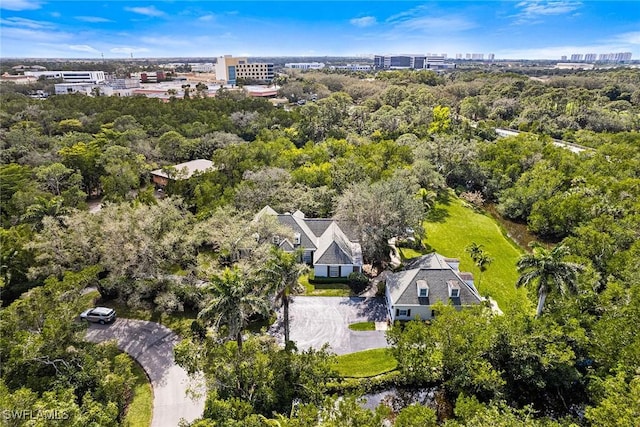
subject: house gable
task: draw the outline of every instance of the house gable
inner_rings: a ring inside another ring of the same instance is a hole
[[[457,271],[438,254],[431,254],[412,261],[408,264],[414,268],[398,272],[390,275],[387,280],[388,298],[389,307],[408,306],[428,306],[441,302],[458,306],[466,306],[480,303],[482,299],[473,285],[461,279]],[[420,288],[429,288],[425,297],[420,295]]]

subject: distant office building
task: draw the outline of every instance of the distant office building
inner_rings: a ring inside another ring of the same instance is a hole
[[[82,83],[63,83],[54,85],[56,95],[72,94],[79,93],[90,96],[111,96],[115,93],[112,87],[104,84]]]
[[[115,90],[127,89],[140,88],[140,78],[120,78],[118,79],[111,79],[107,81],[107,84]]]
[[[371,71],[372,67],[371,65],[361,64],[348,64],[344,65],[332,66],[329,68],[332,70],[337,70],[358,71]]]
[[[561,61],[565,62],[566,60],[567,62],[567,57],[566,55],[562,55],[561,57]]]
[[[472,60],[484,60],[484,54],[480,53],[476,53],[472,54]]]
[[[377,69],[408,69],[423,68],[426,56],[422,55],[390,55],[378,56],[377,54],[374,58],[374,67]]]
[[[589,70],[594,69],[594,64],[589,64],[582,62],[579,62],[575,63],[557,63],[556,66],[557,69],[563,69],[578,70],[576,69]]]
[[[295,69],[306,70],[317,70],[325,68],[325,64],[323,63],[315,62],[311,62],[309,63],[287,63],[285,64],[285,68]]]
[[[232,54],[218,57],[215,68],[216,78],[221,81],[223,81],[227,84],[235,85],[238,79],[268,82],[272,81],[274,77],[274,63],[250,63],[246,57],[232,57]]]
[[[491,53],[489,54],[488,55],[488,59],[489,61],[493,61],[495,58],[495,54]]]
[[[421,55],[376,55],[374,58],[374,68],[379,69],[435,69],[454,68],[454,64],[444,64],[445,56]]]
[[[146,71],[148,72],[132,73],[131,76],[132,79],[137,79],[141,83],[156,83],[161,82],[166,80],[166,74],[162,71]]]
[[[105,73],[102,71],[25,71],[24,76],[33,76],[37,78],[44,76],[47,79],[61,79],[66,83],[92,83],[96,84],[106,81]]]
[[[201,73],[211,73],[214,71],[214,67],[213,63],[192,63],[194,64],[189,64],[192,72]]]
[[[36,83],[38,79],[34,76],[16,75],[10,75],[6,73],[0,76],[0,82],[11,82],[17,84],[24,85],[34,83]]]
[[[598,61],[605,62],[626,62],[631,60],[632,54],[631,52],[621,52],[617,53],[598,54]]]
[[[463,55],[462,53],[458,53],[457,55],[456,53],[456,60],[460,60],[463,59]]]
[[[37,65],[17,65],[12,67],[12,70],[24,72],[25,71],[47,71],[46,67]]]
[[[583,60],[583,55],[581,54],[572,54],[570,58],[570,59],[572,62],[581,61]]]
[[[588,53],[590,54],[585,54],[584,59],[584,60],[588,62],[595,61],[597,57],[597,54],[593,53]]]
[[[439,56],[428,56],[425,58],[424,69],[436,70],[440,70],[451,69],[456,67],[456,65],[452,63],[446,63],[445,61],[446,57],[441,55]]]
[[[632,56],[632,53],[630,52],[622,52],[624,53],[620,53],[616,54],[616,61],[622,62],[625,61],[630,61]]]
[[[472,54],[470,53],[466,53],[465,58],[465,59],[470,60],[472,59]]]

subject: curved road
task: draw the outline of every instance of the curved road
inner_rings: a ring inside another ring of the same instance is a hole
[[[152,427],[176,427],[182,418],[188,421],[192,421],[202,416],[204,408],[205,395],[200,388],[198,397],[193,399],[187,395],[187,391],[192,390],[196,385],[192,383],[185,370],[176,364],[173,357],[173,349],[180,340],[178,336],[169,329],[157,323],[130,319],[117,319],[114,323],[107,325],[90,324],[87,334],[87,339],[91,342],[97,343],[109,340],[116,340],[119,348],[133,357],[143,368],[151,380],[154,395]]]

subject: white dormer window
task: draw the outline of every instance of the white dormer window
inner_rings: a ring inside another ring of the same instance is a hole
[[[300,233],[295,233],[294,236],[294,244],[296,245],[300,245],[301,243],[301,237]]]
[[[449,296],[451,298],[458,298],[460,295],[460,286],[458,282],[454,280],[450,280],[446,283],[448,284]]]
[[[429,296],[429,288],[427,282],[424,280],[418,280],[416,283],[419,298],[420,297],[425,298]]]
[[[280,236],[276,235],[275,234],[272,238],[272,243],[278,245],[280,242]]]

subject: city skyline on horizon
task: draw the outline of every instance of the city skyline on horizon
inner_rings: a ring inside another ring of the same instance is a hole
[[[139,2],[4,0],[0,5],[2,16],[0,20],[0,57],[7,58],[107,59],[191,57],[212,58],[226,54],[254,57],[276,57],[371,56],[375,54],[444,53],[451,59],[473,53],[494,54],[496,59],[540,59],[558,60],[563,56],[630,52],[633,60],[640,58],[640,15],[636,12],[637,3],[613,1],[525,1],[365,2],[310,1],[292,2],[269,1],[263,2],[241,1]]]

